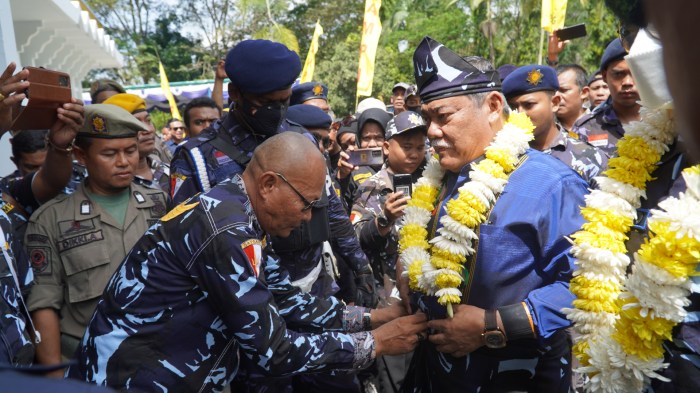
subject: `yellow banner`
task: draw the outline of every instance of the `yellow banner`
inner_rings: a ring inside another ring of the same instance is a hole
[[[172,117],[181,121],[181,117],[174,98],[171,92],[168,79],[162,63],[163,62],[159,62],[159,70],[160,74],[161,88],[163,93],[166,97],[169,103],[170,108]]]
[[[312,81],[315,68],[315,57],[318,50],[320,36],[324,33],[319,21],[317,21],[313,35],[311,43],[300,79],[300,83],[304,83]]]
[[[542,29],[552,34],[556,30],[560,29],[564,26],[566,14],[567,0],[542,0],[542,14],[541,21]]]
[[[358,73],[357,96],[371,96],[374,72],[376,52],[378,43],[381,33],[381,22],[379,18],[379,10],[381,6],[381,0],[366,0],[363,28],[363,33],[361,42]]]

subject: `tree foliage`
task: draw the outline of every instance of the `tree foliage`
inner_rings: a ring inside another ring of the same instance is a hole
[[[87,0],[126,56],[129,65],[117,73],[125,83],[151,82],[157,79],[157,60],[159,54],[172,81],[213,77],[213,65],[236,43],[245,38],[265,38],[283,42],[298,53],[304,62],[316,21],[320,22],[324,30],[316,60],[316,73],[313,79],[328,84],[330,102],[338,116],[354,111],[358,58],[365,1],[349,0],[200,0],[196,1],[134,0]],[[523,65],[537,62],[540,51],[546,57],[546,41],[541,41],[540,0],[383,0],[380,15],[383,28],[376,59],[373,95],[387,101],[395,82],[413,82],[412,54],[424,36],[430,36],[461,55],[478,55],[487,58],[493,57],[496,66],[507,64]],[[605,7],[604,0],[569,0],[566,25],[586,23],[588,37],[574,40],[560,56],[560,63],[580,63],[590,72],[595,70],[605,47],[616,35],[616,20]],[[407,45],[404,51],[399,51],[399,42]]]

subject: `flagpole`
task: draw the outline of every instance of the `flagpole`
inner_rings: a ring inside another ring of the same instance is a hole
[[[541,29],[540,33],[540,39],[539,52],[537,64],[542,64],[543,56],[544,36],[544,29]]]

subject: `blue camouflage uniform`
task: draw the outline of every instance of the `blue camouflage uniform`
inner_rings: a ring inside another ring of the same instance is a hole
[[[254,149],[267,137],[252,133],[236,121],[233,110],[199,135],[190,139],[178,148],[171,164],[171,193],[174,203],[179,203],[190,197],[235,175],[243,172],[244,166],[212,145],[212,141],[220,134],[227,136],[244,156],[244,161],[250,158]],[[356,274],[369,269],[369,263],[357,240],[348,216],[330,181],[327,181],[328,213],[330,228],[330,240],[334,250],[348,263]],[[273,245],[283,264],[287,268],[294,279],[303,277],[315,268],[321,257],[323,239],[301,250],[284,251]],[[319,281],[324,288],[316,288],[312,293],[320,295],[328,295],[328,285]],[[294,124],[287,122],[287,129],[294,128]],[[313,135],[305,134],[313,141]],[[296,236],[294,231],[291,236]]]
[[[29,290],[33,277],[32,271],[29,267],[29,260],[22,244],[14,229],[17,225],[12,218],[5,214],[4,209],[0,213],[0,274],[0,364],[17,366],[30,365],[34,357],[34,348],[29,333],[31,326],[31,320],[24,299]]]
[[[582,176],[588,183],[594,186],[594,182],[593,178],[599,175],[607,168],[608,156],[601,150],[587,143],[569,136],[566,131],[557,124],[559,133],[546,150],[543,150],[544,153],[549,154],[558,159]]]
[[[597,107],[590,113],[585,115],[575,122],[572,132],[579,136],[580,140],[586,142],[604,151],[610,157],[614,157],[616,142],[624,136],[625,131],[612,106],[612,96],[608,100]]]
[[[318,335],[301,334],[286,329],[286,324],[360,331],[363,307],[344,307],[335,299],[314,298],[291,285],[287,274],[267,245],[264,232],[258,224],[240,176],[234,175],[233,179],[221,183],[206,194],[199,195],[178,206],[148,230],[135,246],[110,281],[82,340],[77,366],[70,367],[67,376],[127,391],[192,392],[219,392],[233,379],[243,357],[271,375],[288,375],[331,368],[364,368],[373,360],[374,340],[370,332],[351,333],[329,332]]]
[[[531,322],[537,338],[508,341],[506,347],[499,349],[480,348],[464,357],[458,358],[438,352],[432,343],[425,342],[414,353],[415,371],[405,384],[410,392],[467,392],[492,391],[494,384],[511,383],[511,388],[519,391],[548,392],[567,392],[571,381],[571,345],[564,329],[571,324],[561,310],[570,306],[575,296],[569,291],[569,283],[574,267],[574,258],[569,254],[570,242],[564,237],[578,230],[583,223],[578,207],[584,205],[587,184],[561,162],[529,148],[524,162],[512,173],[506,186],[485,223],[481,225],[476,262],[468,267],[469,277],[463,292],[463,303],[486,309],[491,309],[524,302],[531,316]],[[433,237],[440,226],[439,220],[446,212],[446,202],[457,197],[459,187],[469,180],[470,163],[458,174],[448,173],[443,183],[446,192],[429,224],[429,238]],[[445,307],[438,304],[436,296],[418,296],[418,305],[432,319],[446,318]]]

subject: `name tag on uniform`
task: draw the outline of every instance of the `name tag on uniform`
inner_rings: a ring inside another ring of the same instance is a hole
[[[62,239],[57,242],[58,251],[61,252],[90,243],[97,241],[104,240],[102,230],[97,231],[75,236],[73,237]]]

